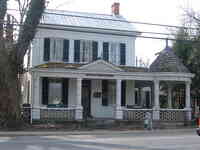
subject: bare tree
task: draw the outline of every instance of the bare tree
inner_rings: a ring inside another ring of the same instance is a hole
[[[7,45],[6,34],[9,30],[10,26],[9,24],[5,25],[5,21],[7,9],[7,4],[8,0],[0,0],[0,125],[10,127],[18,125],[21,123],[20,112],[21,87],[20,84],[20,76],[23,72],[23,59],[28,49],[28,48],[36,33],[36,29],[45,8],[45,4],[46,0],[17,0],[19,5],[20,15],[21,16],[20,21],[20,28],[18,36],[17,41],[13,42],[9,47],[5,45]],[[6,21],[9,22],[9,20]]]

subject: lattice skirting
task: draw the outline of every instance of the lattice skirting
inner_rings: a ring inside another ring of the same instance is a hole
[[[146,112],[150,112],[152,115],[152,110],[124,110],[123,116],[124,120],[128,120],[141,121],[145,119],[145,116]]]
[[[75,119],[75,110],[55,110],[41,109],[40,112],[40,119],[45,120],[49,120],[64,121],[68,121],[68,120],[70,121]]]
[[[184,121],[185,119],[186,114],[185,113],[187,112],[183,111],[169,110],[163,110],[165,111],[161,110],[160,113],[160,120],[165,121]]]

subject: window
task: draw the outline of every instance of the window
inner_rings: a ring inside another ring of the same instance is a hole
[[[44,55],[43,59],[44,61],[48,61],[50,60],[55,62],[59,61],[63,61],[67,62],[69,59],[69,40],[60,38],[45,38],[44,41]]]
[[[62,61],[64,59],[62,58],[63,52],[63,39],[55,38],[51,38],[50,41],[50,60],[52,61],[56,61],[54,62],[58,61]]]
[[[68,79],[64,78],[51,78],[43,77],[42,80],[42,104],[44,105],[55,104],[59,104],[68,105]]]
[[[89,40],[75,40],[74,43],[74,61],[77,62],[90,62],[96,60],[97,60],[98,50],[98,42]]]
[[[126,63],[126,44],[122,43],[112,42],[104,42],[103,45],[103,60],[108,61],[109,61],[114,64],[119,65],[125,65]]]
[[[57,79],[50,79],[49,82],[49,95],[48,104],[62,104],[62,84],[61,80]]]

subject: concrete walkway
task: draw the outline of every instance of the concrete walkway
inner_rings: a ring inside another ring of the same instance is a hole
[[[182,134],[186,133],[197,132],[195,131],[196,129],[194,128],[187,128],[183,129],[172,129],[154,130],[149,131],[147,130],[128,130],[124,131],[112,130],[101,130],[83,131],[78,131],[80,130],[74,131],[38,131],[6,131],[0,132],[0,136],[45,136],[62,135],[97,135],[114,134],[131,134],[135,135],[152,134]]]

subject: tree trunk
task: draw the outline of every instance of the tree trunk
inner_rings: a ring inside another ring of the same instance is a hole
[[[9,57],[5,51],[1,50],[0,53],[0,71],[1,69],[0,76],[0,125],[3,127],[8,127],[10,128],[19,127],[20,120],[20,103],[21,95],[20,84],[20,80],[19,76],[17,72],[18,72],[17,68],[16,63],[12,62]]]
[[[11,128],[20,127],[21,119],[20,107],[21,97],[21,89],[20,80],[21,76],[20,75],[24,72],[22,71],[23,65],[23,60],[28,48],[36,33],[37,26],[40,22],[40,19],[45,8],[46,0],[31,0],[29,9],[26,13],[26,17],[24,21],[20,27],[19,33],[17,41],[9,43],[6,39],[6,32],[10,31],[4,26],[7,9],[7,0],[0,0],[0,127],[9,127]],[[12,37],[10,37],[12,42]]]

